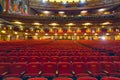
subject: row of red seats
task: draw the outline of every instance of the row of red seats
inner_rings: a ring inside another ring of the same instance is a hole
[[[82,77],[80,78],[76,79],[78,80],[98,80],[96,78],[92,77]],[[100,80],[120,80],[120,78],[114,77],[104,77]],[[27,80],[49,80],[46,78],[30,78]],[[52,80],[74,80],[71,78],[55,78]],[[20,78],[16,78],[12,77],[14,78],[9,77],[11,78],[6,78],[3,80],[23,80]]]
[[[72,63],[66,62],[58,62],[60,63],[51,62],[39,63],[36,62],[32,63],[28,63],[30,64],[22,63],[12,63],[14,64],[8,63],[0,63],[0,76],[5,77],[3,78],[8,77],[22,77],[20,76],[29,77],[40,77],[38,76],[45,77],[71,77],[75,76],[76,77],[93,76],[94,77],[103,76],[101,77],[106,76],[115,76],[120,77],[120,62],[113,62],[115,63],[109,62],[100,62],[102,63],[94,62],[90,62],[86,63],[82,62],[75,62],[71,64]]]
[[[30,50],[32,51],[19,51],[7,53],[5,54],[6,53],[1,53],[0,56],[108,56],[108,53],[100,52],[93,52],[87,51],[89,52],[75,51],[57,51],[59,52],[53,51],[35,51],[37,52]]]
[[[91,62],[98,61],[96,62],[108,61],[109,62],[120,61],[120,56],[60,56],[62,57],[58,56],[18,56],[20,57],[16,56],[10,56],[8,57],[4,56],[0,56],[0,62],[9,62],[13,63],[14,62],[29,62],[27,63],[32,62]]]
[[[109,51],[115,52],[116,55],[120,55],[120,41],[111,40],[109,41],[96,41],[84,40],[80,41],[80,40],[77,42],[82,43],[89,46],[100,49],[104,50]]]
[[[76,79],[78,80],[98,80],[96,78],[92,77],[82,77],[80,78]],[[114,77],[104,77],[100,80],[120,80],[120,78]],[[46,78],[30,78],[27,80],[49,80]],[[71,78],[55,78],[52,80],[74,80]],[[11,78],[6,78],[3,80],[23,80],[20,78],[16,78],[12,77],[14,78],[9,77]]]

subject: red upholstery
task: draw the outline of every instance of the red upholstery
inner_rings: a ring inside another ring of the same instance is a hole
[[[42,72],[43,70],[42,74],[43,72],[42,76],[53,77],[57,76],[56,75],[56,70],[57,66],[55,62],[45,62],[44,64],[43,62],[42,68]]]
[[[37,56],[32,56],[28,57],[28,62],[39,62],[39,57]]]
[[[114,77],[106,77],[102,78],[102,80],[120,80],[120,78]]]
[[[23,80],[21,78],[11,77],[7,77],[7,78],[2,79],[4,80]]]
[[[27,80],[49,80],[46,78],[30,78]]]
[[[102,69],[105,71],[108,71],[106,72],[105,73],[112,76],[119,76],[120,74],[119,72],[116,71],[118,71],[115,67],[114,63],[110,62],[101,62]]]
[[[4,76],[7,77],[20,77],[21,76],[24,71],[25,73],[26,63],[13,63],[15,64],[11,64],[9,71],[10,72],[6,75]]]
[[[17,62],[17,56],[11,56],[7,57],[7,62],[9,62],[14,63],[12,62]]]
[[[59,62],[59,56],[52,56],[49,58],[51,62]]]
[[[62,62],[58,63],[58,76],[67,77],[72,77],[73,75],[72,76],[72,71],[71,64],[68,62]]]
[[[9,69],[10,63],[0,63],[0,76],[4,76],[8,73]]]
[[[102,71],[99,63],[97,62],[89,62],[87,63],[88,71],[90,71],[90,74],[93,76],[104,76],[105,75]]]
[[[98,80],[96,78],[90,77],[82,77],[80,78],[76,79],[78,80]]]
[[[29,63],[26,68],[26,74],[25,72],[24,76],[39,76],[41,74],[39,74],[41,70],[41,63],[37,63],[34,62],[30,63]]]
[[[0,56],[0,62],[5,62],[6,60],[6,56]]]
[[[80,62],[80,60],[79,56],[71,56],[71,61],[74,62]]]
[[[27,62],[28,60],[28,56],[22,56],[18,57],[18,62]]]
[[[115,66],[115,69],[118,70],[116,71],[120,73],[120,62],[114,62]],[[120,77],[120,74],[119,75]]]
[[[85,63],[83,62],[75,62],[72,64],[72,68],[74,69],[71,69],[75,72],[75,76],[79,77],[84,76],[89,76],[89,74],[87,72],[87,68]]]
[[[49,61],[49,57],[47,56],[43,56],[41,57],[40,58],[40,62],[48,62]]]
[[[70,57],[68,56],[64,56],[60,57],[60,62],[70,62]]]
[[[72,80],[72,78],[55,78],[52,80]]]

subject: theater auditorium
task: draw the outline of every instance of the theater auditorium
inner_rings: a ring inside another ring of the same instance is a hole
[[[120,0],[0,0],[0,80],[120,80]]]

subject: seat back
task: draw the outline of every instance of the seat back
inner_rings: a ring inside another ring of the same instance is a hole
[[[87,71],[86,64],[83,62],[73,62],[72,67],[73,69],[72,70],[76,73],[86,73]]]

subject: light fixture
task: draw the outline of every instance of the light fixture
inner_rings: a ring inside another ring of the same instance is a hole
[[[50,11],[43,11],[44,14],[50,14]]]
[[[23,23],[19,21],[16,21],[13,23],[18,24],[23,24]]]
[[[6,31],[4,30],[0,31],[3,33],[6,33]]]
[[[92,23],[91,23],[84,23],[81,25],[87,25],[85,26],[92,25]]]
[[[34,23],[32,24],[34,25],[38,25],[36,26],[43,25],[37,22],[36,22]]]
[[[107,33],[106,33],[107,36],[111,34]]]
[[[66,36],[67,36],[67,33],[63,34]]]
[[[85,14],[89,11],[84,10],[80,12],[82,13],[80,14]]]
[[[18,34],[18,32],[14,32],[14,34]]]
[[[46,37],[48,34],[49,33],[45,33]]]
[[[104,40],[106,39],[105,36],[102,36],[101,39]]]
[[[72,26],[76,24],[73,23],[69,23],[65,25]]]
[[[106,10],[105,8],[101,8],[103,9],[99,9],[98,12],[102,12]]]
[[[52,23],[48,25],[54,26],[58,26],[60,24],[56,23]]]
[[[103,22],[105,23],[101,23],[101,25],[108,25],[113,23],[107,22]]]
[[[56,33],[53,35],[57,36],[59,34]]]
[[[39,33],[35,33],[36,37],[38,34]]]
[[[64,14],[66,12],[62,11],[57,12],[60,14]]]

